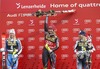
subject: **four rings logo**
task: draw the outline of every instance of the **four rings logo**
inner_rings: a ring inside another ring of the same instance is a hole
[[[39,23],[39,25],[43,25],[44,24],[44,20],[40,20]]]
[[[92,31],[92,28],[85,28],[84,30],[87,32]]]
[[[92,22],[92,20],[90,19],[85,19],[84,22],[84,24],[88,24]]]
[[[62,33],[65,33],[69,31],[69,29],[67,28],[63,28],[61,29]]]
[[[63,37],[61,38],[63,42],[68,40],[70,38],[66,37]]]
[[[65,50],[69,48],[69,46],[64,45],[60,47],[63,49],[61,50]]]
[[[33,37],[29,37],[28,40],[28,42],[31,42],[35,40],[35,38]]]
[[[73,28],[73,33],[76,33],[80,31],[80,28]]]
[[[32,33],[35,32],[35,29],[28,29],[28,33]]]
[[[99,33],[100,32],[100,28],[96,28],[96,32]]]
[[[20,25],[24,24],[24,21],[17,21],[17,24]]]
[[[61,55],[62,59],[68,58],[70,56],[67,54],[63,54]]]
[[[50,23],[57,23],[57,20],[51,20]]]
[[[40,42],[44,41],[44,37],[40,37],[39,39],[39,43]]]
[[[61,20],[61,23],[64,24],[68,23],[68,20]]]
[[[28,50],[30,50],[35,49],[35,46],[28,46]]]
[[[96,24],[100,24],[100,19],[96,19]]]
[[[17,32],[19,34],[25,31],[23,30],[25,29],[18,29]]]
[[[11,21],[6,21],[6,23],[8,26],[13,24],[15,22]]]
[[[27,55],[28,59],[34,58],[36,56],[33,54],[29,54]]]

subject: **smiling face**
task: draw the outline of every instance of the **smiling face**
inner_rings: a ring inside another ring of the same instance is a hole
[[[83,35],[79,35],[79,39],[83,41],[84,41],[88,40],[85,38],[87,37]]]
[[[15,36],[15,34],[13,33],[9,33],[10,38],[14,38]]]

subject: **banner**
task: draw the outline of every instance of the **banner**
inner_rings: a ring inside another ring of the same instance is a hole
[[[55,11],[59,11],[75,9],[77,11],[74,13],[68,13],[66,14],[62,13],[55,16],[49,16],[49,25],[53,24],[58,37],[59,37],[60,43],[60,47],[56,52],[57,57],[56,68],[59,69],[76,69],[76,59],[74,51],[74,48],[75,42],[78,38],[78,32],[81,30],[85,30],[87,34],[88,33],[93,35],[93,43],[96,49],[96,50],[92,55],[92,69],[100,69],[100,0],[94,0],[96,1],[90,0],[85,0],[87,1],[79,0],[75,1],[71,0],[49,0],[9,0],[0,0],[0,34],[5,33],[8,38],[8,33],[9,29],[14,28],[16,32],[16,36],[21,40],[23,47],[23,51],[21,55],[20,54],[19,65],[19,69],[43,69],[42,60],[42,52],[44,45],[44,26],[45,16],[39,17],[32,16],[31,14],[35,12],[40,9],[44,11],[55,10]],[[0,45],[1,44],[1,39],[0,41]],[[1,45],[0,46],[1,47],[2,47]],[[1,61],[0,63],[1,65]]]

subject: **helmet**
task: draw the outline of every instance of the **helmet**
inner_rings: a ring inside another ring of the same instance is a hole
[[[86,33],[82,30],[80,32],[79,30],[79,35],[84,35],[85,37]]]

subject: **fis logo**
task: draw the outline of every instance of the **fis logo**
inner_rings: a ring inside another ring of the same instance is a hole
[[[21,6],[21,4],[20,3],[16,3],[17,8],[18,10]]]
[[[30,26],[34,26],[35,24],[34,25],[34,20],[30,20],[29,25]]]
[[[6,21],[6,25],[8,26],[13,24],[15,22],[11,21]]]
[[[80,25],[79,22],[79,20],[78,19],[74,19],[74,21],[75,21],[73,25]]]

